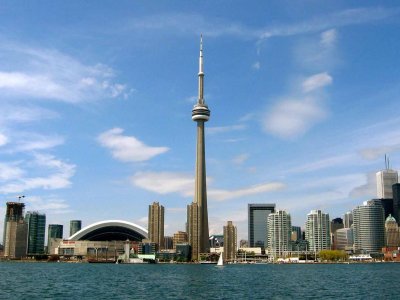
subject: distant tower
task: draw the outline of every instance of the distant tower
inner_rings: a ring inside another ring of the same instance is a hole
[[[330,227],[329,214],[324,213],[320,210],[312,210],[307,216],[305,236],[309,244],[309,250],[317,253],[322,250],[329,250],[331,246],[330,241],[331,243],[330,234]]]
[[[400,245],[399,240],[399,228],[395,219],[391,215],[386,218],[385,225],[385,231],[386,241],[385,245],[388,247],[397,247]]]
[[[399,225],[400,223],[400,183],[397,183],[392,186],[393,196],[393,216],[397,221]]]
[[[376,173],[377,191],[377,198],[382,199],[391,199],[393,198],[393,194],[392,187],[394,184],[398,183],[398,172],[394,170],[390,169],[389,161],[387,160],[385,155],[385,169],[380,171]]]
[[[37,212],[26,212],[25,220],[28,225],[28,234],[27,255],[37,255],[44,254],[45,235],[46,223],[46,214],[41,214]]]
[[[28,227],[23,217],[24,210],[25,204],[20,202],[7,202],[6,205],[7,205],[4,226],[4,256],[10,258],[20,258],[26,256],[27,246],[27,235]]]
[[[264,249],[267,243],[267,237],[268,227],[267,225],[268,215],[275,212],[275,204],[248,204],[248,231],[249,247],[260,247]]]
[[[224,261],[231,261],[235,260],[236,256],[237,244],[237,230],[236,226],[233,225],[232,221],[228,221],[226,226],[223,227],[224,239],[224,247],[223,245],[224,250],[223,255]]]
[[[279,257],[283,257],[285,252],[287,252],[290,250],[291,232],[292,234],[291,218],[287,211],[279,210],[274,213],[268,215],[268,235],[267,245],[268,253],[275,259]]]
[[[71,220],[70,223],[70,236],[74,235],[77,232],[81,230],[82,225],[82,221],[80,220]]]
[[[385,244],[385,231],[384,224],[385,220],[384,215],[384,210],[381,204],[375,201],[366,201],[362,205],[358,206],[353,210],[354,248],[355,252],[380,252],[382,248]]]
[[[344,214],[343,222],[344,220],[344,228],[350,228],[353,223],[353,216],[352,211],[349,211]]]
[[[200,260],[200,253],[204,253],[209,252],[209,235],[208,218],[207,201],[206,178],[205,145],[204,128],[205,122],[209,120],[210,115],[210,111],[204,100],[204,83],[203,60],[202,37],[200,43],[199,71],[198,75],[199,81],[198,101],[194,106],[192,112],[192,120],[197,122],[197,145],[195,183],[195,191],[193,203],[188,206],[188,228],[189,240],[192,250],[192,260],[196,261]]]
[[[164,249],[164,207],[157,202],[153,202],[153,204],[149,205],[148,220],[148,228],[149,240],[152,242],[157,244],[159,250],[160,249]]]
[[[51,250],[52,239],[62,239],[63,237],[63,225],[59,224],[49,224],[48,227],[48,239],[47,243],[48,251],[49,254],[53,254],[50,252]]]

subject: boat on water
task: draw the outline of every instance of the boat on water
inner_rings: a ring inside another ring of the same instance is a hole
[[[223,254],[221,253],[219,257],[219,259],[217,265],[218,266],[224,266],[223,259]]]

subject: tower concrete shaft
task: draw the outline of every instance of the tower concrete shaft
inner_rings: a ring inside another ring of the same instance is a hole
[[[194,199],[190,209],[188,207],[189,231],[189,242],[191,243],[193,260],[199,260],[200,253],[204,253],[209,251],[209,235],[208,218],[207,199],[206,176],[205,147],[204,123],[209,120],[210,111],[205,103],[203,94],[204,90],[203,54],[202,43],[202,39],[201,37],[200,46],[199,69],[199,90],[198,101],[194,106],[192,112],[192,120],[197,122],[197,142],[196,157],[195,190]]]

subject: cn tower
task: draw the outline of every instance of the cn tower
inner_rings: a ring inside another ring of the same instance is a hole
[[[192,260],[196,261],[200,260],[200,254],[209,252],[209,235],[208,218],[207,199],[206,176],[205,149],[205,142],[204,125],[209,119],[210,115],[210,111],[204,100],[204,83],[203,60],[202,36],[200,42],[200,48],[198,81],[198,99],[192,110],[192,120],[197,122],[197,140],[195,176],[195,190],[193,203],[188,206],[188,228],[189,242],[192,248]]]

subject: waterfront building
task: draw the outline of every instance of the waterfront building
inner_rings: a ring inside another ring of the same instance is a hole
[[[291,241],[295,242],[302,239],[301,227],[299,226],[292,226],[291,233]]]
[[[336,244],[335,240],[336,236],[335,236],[338,229],[344,228],[343,219],[341,218],[336,218],[331,221],[331,245],[332,249],[336,249]]]
[[[393,200],[393,216],[397,221],[399,225],[400,223],[400,183],[397,183],[392,186]]]
[[[141,242],[139,242],[138,249],[138,254],[143,255],[156,254],[158,244],[150,241],[152,240],[144,240]]]
[[[45,247],[44,249],[45,241],[46,219],[46,215],[35,212],[30,211],[26,213],[25,220],[28,226],[27,252],[27,255],[39,255],[45,253]]]
[[[70,234],[69,236],[75,235],[74,234],[82,229],[82,221],[80,220],[71,220],[70,223]]]
[[[205,124],[209,119],[210,115],[210,111],[204,99],[204,82],[203,59],[202,39],[201,37],[200,46],[199,69],[198,77],[199,83],[198,99],[192,110],[192,120],[197,123],[197,133],[195,179],[195,187],[194,200],[187,208],[188,234],[189,242],[192,252],[191,259],[196,261],[200,260],[200,253],[205,253],[209,252],[209,234],[208,217],[207,200],[206,177],[205,144]]]
[[[393,199],[389,198],[387,199],[373,199],[366,201],[369,203],[374,203],[382,205],[384,212],[385,220],[389,215],[393,215],[394,210],[393,207]]]
[[[392,186],[397,183],[398,183],[398,172],[389,168],[388,164],[385,170],[382,170],[376,173],[377,193],[377,198],[382,199],[393,199],[393,193]]]
[[[353,250],[353,245],[354,241],[353,234],[353,228],[340,228],[342,229],[337,229],[335,235],[335,249],[338,250],[346,250],[350,251]]]
[[[192,253],[191,246],[189,243],[180,243],[176,244],[176,260],[179,262],[188,262],[192,260],[191,253]]]
[[[268,224],[267,226],[268,215],[275,212],[275,204],[248,204],[248,229],[249,247],[260,247],[263,249],[265,248],[267,241]]]
[[[62,239],[63,237],[63,225],[57,224],[49,224],[48,227],[48,238],[47,243],[48,249],[48,253],[50,253],[51,239]]]
[[[168,250],[173,249],[173,237],[169,236],[164,236],[164,245],[163,249]]]
[[[386,247],[397,247],[400,245],[399,240],[399,227],[397,223],[395,218],[390,215],[386,218],[385,225],[385,230],[386,244],[385,242]]]
[[[148,224],[149,240],[157,245],[157,249],[164,249],[164,207],[157,202],[153,202],[153,204],[149,205],[148,220]]]
[[[226,226],[223,227],[224,236],[223,250],[224,248],[223,254],[223,258],[225,262],[235,260],[236,256],[237,246],[237,230],[236,226],[233,225],[232,221],[228,221]]]
[[[305,238],[308,242],[309,246],[309,250],[316,253],[322,250],[329,250],[331,246],[329,213],[324,213],[320,210],[312,210],[307,216],[305,235]]]
[[[349,211],[344,214],[343,222],[344,224],[344,228],[350,228],[352,226],[353,222],[353,216],[352,211]]]
[[[382,206],[379,202],[373,201],[366,201],[361,205],[356,207],[353,211],[354,240],[354,250],[357,252],[364,252],[368,253],[375,252],[380,252],[382,248],[385,244],[384,214],[384,210]]]
[[[188,236],[187,232],[181,231],[177,231],[179,232],[174,233],[173,238],[173,249],[176,249],[176,245],[178,244],[187,243],[188,241]]]
[[[25,204],[20,202],[7,202],[6,212],[4,226],[4,256],[10,258],[21,258],[26,256],[27,250],[27,240],[28,228],[27,224],[24,220],[23,216]]]
[[[291,234],[292,232],[291,219],[290,214],[283,210],[279,210],[274,213],[269,214],[267,220],[268,224],[267,243],[268,254],[274,259],[285,256],[285,255],[290,249]]]

